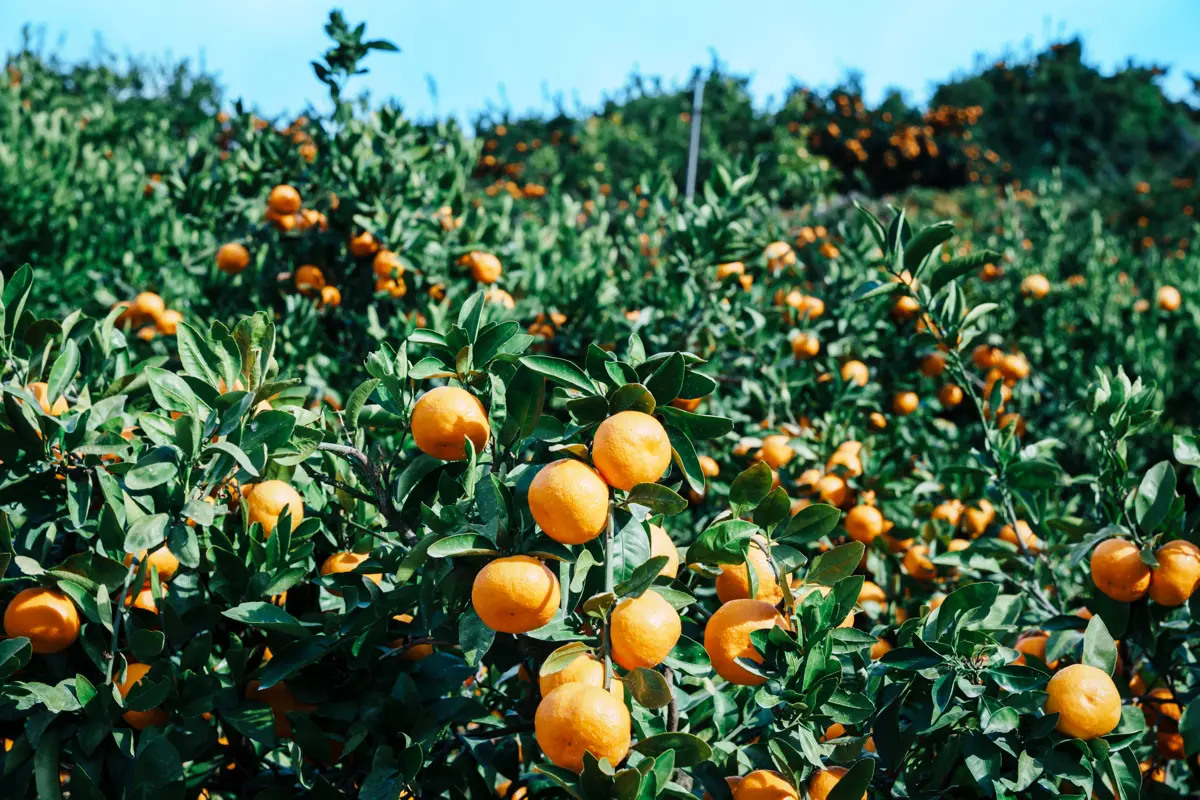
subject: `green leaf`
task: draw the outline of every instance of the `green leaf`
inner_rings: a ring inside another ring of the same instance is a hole
[[[855,570],[860,562],[865,551],[864,545],[860,542],[855,541],[837,547],[814,558],[806,576],[806,583],[814,583],[828,586],[832,586],[838,581],[850,576]]]
[[[381,382],[379,379],[372,378],[363,382],[353,391],[346,404],[343,413],[344,424],[348,429],[353,430],[358,426],[358,421],[363,407],[370,396]]]
[[[732,519],[715,523],[703,532],[687,549],[686,557],[689,564],[699,563],[718,564],[736,564],[742,562],[746,549],[753,535],[759,531],[758,526],[742,520]]]
[[[231,457],[240,469],[252,476],[257,477],[259,472],[251,461],[249,457],[241,448],[227,440],[221,440],[206,447],[203,452],[204,457],[209,457],[215,454],[222,454]]]
[[[954,223],[950,221],[940,221],[915,233],[905,246],[903,262],[903,267],[915,276],[923,261],[939,246],[954,236]]]
[[[1147,533],[1152,533],[1166,517],[1175,498],[1176,476],[1173,466],[1167,461],[1161,461],[1146,473],[1139,487],[1135,502],[1135,509],[1138,525]]]
[[[868,792],[875,768],[875,759],[865,758],[857,761],[847,770],[827,796],[827,800],[860,800]]]
[[[1200,705],[1193,702],[1185,706],[1179,723],[1179,731],[1183,736],[1186,754],[1190,758],[1200,751]]]
[[[197,331],[184,321],[177,325],[176,335],[178,355],[185,372],[215,388],[219,385],[220,376],[212,364],[217,361],[217,356]]]
[[[1173,453],[1175,460],[1184,465],[1196,467],[1200,467],[1200,441],[1193,435],[1176,434],[1173,438]]]
[[[490,648],[495,638],[495,631],[485,625],[473,609],[469,609],[459,620],[458,633],[458,641],[468,665],[475,667],[480,663]]]
[[[461,307],[457,319],[457,324],[466,333],[469,343],[474,344],[478,336],[480,323],[485,303],[486,291],[481,288],[468,298]]]
[[[634,569],[630,577],[617,584],[614,588],[615,593],[618,598],[639,597],[650,587],[668,561],[668,556],[653,556],[643,564]]]
[[[634,486],[628,493],[625,501],[626,505],[640,505],[646,507],[654,514],[674,515],[683,512],[687,507],[687,501],[675,492],[668,488],[659,484],[643,483]]]
[[[49,402],[53,404],[56,399],[63,395],[66,389],[71,383],[79,369],[80,363],[80,349],[74,340],[68,338],[64,347],[53,364],[48,381],[47,394]]]
[[[126,531],[124,542],[125,553],[135,554],[152,549],[165,540],[168,521],[168,514],[155,514],[142,517],[133,522]]]
[[[681,354],[675,353],[666,360],[645,382],[646,387],[652,394],[657,404],[662,406],[667,404],[678,396],[683,384],[686,366]]]
[[[1101,669],[1111,676],[1114,672],[1117,658],[1117,648],[1114,640],[1103,620],[1099,615],[1094,615],[1089,622],[1084,634],[1082,658],[1082,663]]]
[[[836,528],[841,516],[840,510],[829,504],[813,504],[802,509],[792,517],[780,540],[784,542],[800,544],[809,543],[829,534]]]
[[[639,383],[627,383],[614,390],[608,400],[608,410],[610,415],[627,410],[639,411],[650,415],[656,410],[657,406],[654,396],[647,387]]]
[[[663,707],[669,704],[672,698],[672,693],[669,683],[660,673],[654,670],[640,667],[635,669],[626,676],[623,681],[636,701],[641,705],[647,708],[654,709]]]
[[[753,512],[753,521],[761,527],[767,528],[779,522],[787,517],[790,509],[791,501],[782,487],[777,487],[768,494],[755,508]]]
[[[597,393],[594,384],[583,371],[572,362],[566,360],[547,356],[535,355],[521,357],[518,361],[523,366],[560,385],[576,389],[587,395],[593,395]]]
[[[166,410],[192,414],[197,412],[199,403],[193,391],[182,378],[175,374],[157,367],[146,367],[145,372],[153,397],[160,407]]]
[[[673,461],[684,475],[689,488],[698,493],[704,492],[706,484],[704,476],[695,447],[688,434],[672,426],[667,426],[666,429],[672,448]]]
[[[705,741],[691,734],[679,732],[657,734],[641,740],[632,749],[644,755],[654,757],[671,750],[675,752],[675,762],[678,767],[687,767],[711,759],[712,749]]]
[[[433,543],[428,549],[428,555],[433,558],[441,558],[486,555],[499,555],[496,544],[487,538],[478,534],[467,533],[450,536]]]
[[[144,491],[161,485],[171,480],[178,473],[178,466],[172,461],[158,461],[138,466],[126,473],[124,480],[126,487],[133,491]]]
[[[15,637],[10,639],[0,640],[0,679],[5,679],[26,666],[29,662],[32,655],[31,642],[27,637]]]
[[[765,462],[761,461],[751,466],[736,477],[731,484],[729,492],[729,502],[736,506],[746,507],[753,506],[760,502],[771,490],[773,479],[771,468]]]
[[[951,282],[957,279],[977,270],[985,264],[1002,259],[1002,255],[996,252],[984,249],[966,256],[954,258],[942,265],[934,274],[929,283],[929,291],[934,295]]]
[[[222,612],[224,616],[251,626],[299,637],[309,636],[309,631],[301,622],[282,608],[267,602],[256,601],[243,603]]]

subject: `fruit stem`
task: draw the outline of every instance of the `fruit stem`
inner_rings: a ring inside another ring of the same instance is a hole
[[[610,499],[608,519],[606,525],[605,550],[605,582],[604,591],[611,594],[614,590],[614,575],[613,552],[615,536],[615,509],[614,504]],[[607,612],[604,617],[603,630],[604,670],[604,690],[610,691],[613,677],[613,669],[611,655],[611,645],[609,633],[609,617]]]

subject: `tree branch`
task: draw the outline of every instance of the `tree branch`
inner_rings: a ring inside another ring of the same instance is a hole
[[[390,530],[398,531],[406,544],[414,544],[417,540],[417,535],[402,518],[393,503],[390,492],[377,465],[372,463],[365,453],[353,446],[324,442],[318,445],[318,450],[333,453],[347,460],[356,470],[375,496],[375,504],[383,515]]]

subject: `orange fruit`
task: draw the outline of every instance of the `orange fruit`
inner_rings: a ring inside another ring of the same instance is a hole
[[[857,505],[848,512],[845,521],[845,525],[847,532],[851,539],[868,545],[883,532],[884,524],[883,514],[875,506]]]
[[[580,653],[564,667],[554,672],[548,673],[543,672],[539,674],[538,681],[540,692],[544,698],[560,686],[570,683],[578,683],[603,688],[604,680],[604,663],[590,653]],[[619,699],[624,696],[623,683],[614,677],[610,686],[610,692]]]
[[[378,293],[382,292],[388,294],[392,299],[403,297],[407,294],[407,287],[405,281],[401,278],[379,278],[375,280],[374,291]]]
[[[999,370],[1005,379],[1012,381],[1021,380],[1029,376],[1030,370],[1030,366],[1026,358],[1022,355],[1018,353],[1013,353],[1001,357],[995,365]]]
[[[840,447],[828,460],[826,464],[826,472],[832,473],[836,472],[836,468],[840,467],[845,475],[856,478],[864,473],[862,463],[857,451]],[[816,477],[812,482],[819,480],[820,474],[817,470],[806,471],[805,476],[815,473]]]
[[[971,355],[972,362],[978,369],[991,369],[996,366],[1003,356],[999,349],[990,345],[981,343],[974,348]]]
[[[887,423],[886,417],[881,412],[872,412],[869,416],[869,421],[873,428],[880,430],[886,429]]]
[[[685,411],[692,412],[696,411],[702,403],[704,399],[703,397],[691,398],[687,398],[677,397],[668,404],[672,407],[677,408]]]
[[[801,333],[791,340],[791,345],[793,356],[796,360],[808,360],[818,355],[820,351],[820,340],[815,334],[807,333]]]
[[[651,547],[650,552],[650,557],[665,556],[669,559],[659,574],[673,579],[677,576],[680,563],[679,553],[673,541],[665,529],[659,525],[651,524],[649,526]]]
[[[327,285],[321,288],[320,296],[321,304],[328,307],[336,307],[340,305],[342,299],[340,291],[337,287]]]
[[[921,360],[919,366],[920,372],[927,377],[939,377],[944,371],[946,365],[944,355],[935,351],[924,356]]]
[[[301,202],[301,196],[295,188],[289,185],[277,185],[271,190],[267,202],[270,211],[280,215],[287,215],[294,214],[300,210]]]
[[[1009,524],[1002,527],[998,534],[998,538],[1002,540],[1018,546],[1018,536],[1025,549],[1034,554],[1039,553],[1043,550],[1043,543],[1033,532],[1028,523],[1023,520],[1017,520],[1015,528]]]
[[[357,553],[346,551],[331,554],[322,564],[319,571],[322,576],[338,574],[352,573],[363,563],[369,559],[370,553]],[[365,577],[372,581],[377,585],[381,585],[382,573],[364,573]],[[332,594],[340,596],[342,592],[330,589]]]
[[[1179,732],[1159,730],[1156,736],[1157,752],[1164,760],[1182,760],[1186,758],[1186,749],[1184,739]]]
[[[698,458],[702,472],[707,477],[717,477],[720,473],[720,469],[718,464],[711,456],[703,455]]]
[[[6,607],[3,618],[5,634],[10,638],[25,637],[30,640],[32,652],[40,655],[60,652],[74,643],[79,635],[81,622],[77,609],[68,596],[58,590],[37,587],[26,589],[18,593]]]
[[[1121,697],[1111,677],[1098,668],[1082,664],[1073,664],[1057,672],[1050,680],[1045,689],[1047,696],[1044,707],[1045,714],[1060,713],[1055,729],[1067,737],[1089,740],[1105,735],[1115,729],[1121,718]]]
[[[952,409],[960,405],[964,397],[963,389],[955,384],[945,384],[939,389],[937,397],[939,402],[944,409]]]
[[[757,546],[751,546],[748,551],[749,562],[755,569],[758,591],[755,599],[764,600],[776,606],[783,598],[783,593],[777,581],[776,574],[763,550]],[[748,598],[750,589],[747,568],[744,563],[721,565],[721,571],[714,582],[718,597],[723,604],[732,600]]]
[[[957,527],[961,519],[963,511],[963,504],[958,499],[951,499],[936,506],[931,514],[931,519],[944,521],[952,527]]]
[[[666,431],[656,418],[642,412],[629,410],[620,412],[604,420],[596,431],[592,447],[592,455],[595,466],[610,486],[628,491],[640,483],[653,483],[660,479],[670,465],[672,450]]]
[[[139,589],[131,589],[125,598],[125,606],[128,607],[138,608],[155,614],[159,613],[154,596],[152,585],[148,584]],[[160,583],[160,597],[166,595],[166,586]]]
[[[163,546],[158,548],[149,555],[149,564],[156,570],[161,581],[169,581],[174,575],[180,566],[180,562],[167,547]],[[125,555],[124,564],[127,568],[133,561],[133,554]],[[144,584],[148,586],[151,580],[151,573],[148,566]],[[138,555],[139,563],[147,557],[147,550],[142,550]]]
[[[148,727],[166,724],[169,715],[162,709],[156,708],[144,711],[129,710],[122,713],[122,717],[134,730],[142,730]],[[143,663],[127,663],[125,679],[118,684],[118,689],[122,699],[126,698],[133,687],[142,681],[151,668]]]
[[[915,298],[906,295],[896,298],[891,309],[891,314],[894,319],[901,322],[913,319],[920,312],[920,304]]]
[[[595,469],[577,460],[565,458],[548,464],[539,471],[530,484],[528,492],[528,504],[535,521],[551,539],[564,544],[581,544],[596,538],[605,528],[609,513],[609,487]]]
[[[779,773],[771,770],[756,770],[744,776],[734,791],[734,800],[798,800],[799,794],[795,788]]]
[[[274,730],[277,737],[281,739],[291,738],[292,726],[287,716],[289,712],[301,711],[306,712],[314,710],[314,706],[307,704],[300,703],[282,681],[264,689],[260,688],[261,684],[258,680],[253,680],[248,683],[245,695],[246,699],[265,703],[271,708],[274,720]]]
[[[326,284],[325,278],[322,271],[319,267],[310,264],[300,266],[296,271],[294,277],[295,288],[303,294],[319,294],[321,290]]]
[[[1039,274],[1034,274],[1028,276],[1023,279],[1020,285],[1020,290],[1023,295],[1032,299],[1038,300],[1042,299],[1048,295],[1051,289],[1050,281],[1043,275]]]
[[[1115,537],[1101,542],[1092,552],[1090,563],[1092,579],[1097,588],[1109,597],[1120,602],[1132,602],[1146,595],[1151,585],[1152,577],[1150,568],[1142,561],[1138,547],[1130,541]]]
[[[762,663],[762,657],[751,644],[750,635],[752,631],[772,628],[776,626],[787,628],[787,623],[771,603],[761,600],[735,599],[721,605],[705,625],[704,645],[714,670],[725,680],[738,685],[761,685],[766,679],[750,672],[735,661],[740,657]]]
[[[28,384],[25,388],[32,393],[35,400],[44,413],[57,417],[69,411],[69,404],[65,397],[60,395],[51,405],[48,395],[48,383],[39,381]]]
[[[850,498],[850,492],[845,482],[840,476],[829,474],[821,477],[815,486],[822,502],[839,507],[843,506]]]
[[[434,652],[434,647],[430,644],[415,644],[407,649],[399,658],[404,661],[415,662],[423,660]],[[414,623],[414,616],[406,612],[393,616],[393,620],[403,623]],[[406,637],[400,637],[389,643],[390,648],[402,648],[406,643]]]
[[[1013,663],[1019,665],[1027,665],[1026,656],[1033,656],[1045,663],[1045,651],[1049,636],[1041,633],[1034,633],[1021,636],[1013,647],[1021,654]],[[1051,669],[1055,669],[1058,662],[1046,663]]]
[[[1142,703],[1144,716],[1148,726],[1160,725],[1166,728],[1175,729],[1182,716],[1182,708],[1175,699],[1170,689],[1166,687],[1156,687],[1148,692]]]
[[[502,275],[502,264],[494,254],[477,251],[473,251],[465,258],[473,279],[480,283],[489,284],[495,283]]]
[[[373,254],[379,250],[379,244],[370,232],[364,231],[350,238],[348,248],[352,256],[358,258],[362,258]]]
[[[1178,310],[1181,304],[1181,295],[1178,289],[1169,285],[1165,285],[1160,287],[1157,293],[1157,305],[1160,310],[1171,312]]]
[[[954,538],[949,541],[946,548],[948,552],[958,552],[967,549],[971,544],[970,540],[958,538]]]
[[[827,800],[830,794],[847,771],[845,768],[836,766],[819,770],[810,777],[806,788],[808,800]],[[864,792],[861,800],[866,800],[868,794]]]
[[[908,574],[919,580],[928,581],[936,577],[936,568],[928,557],[928,547],[924,545],[917,545],[910,548],[903,557],[903,565]]]
[[[868,580],[864,582],[857,599],[857,603],[873,602],[881,604],[886,604],[887,600],[886,595],[882,588],[872,581]]]
[[[843,380],[848,383],[853,383],[861,387],[866,385],[869,379],[869,370],[863,362],[856,360],[851,360],[842,365],[840,373]]]
[[[795,451],[788,443],[790,438],[785,435],[772,435],[764,438],[763,443],[756,457],[760,460],[764,461],[773,469],[779,469],[788,463],[794,455]]]
[[[460,387],[442,386],[426,392],[417,402],[412,413],[411,428],[414,441],[422,452],[440,459],[450,461],[464,460],[466,456],[465,440],[469,438],[478,454],[487,446],[490,434],[490,426],[484,406],[475,396]]]
[[[535,713],[535,738],[546,757],[557,766],[577,772],[582,771],[584,753],[591,753],[596,759],[607,759],[615,768],[628,754],[631,738],[631,717],[623,702],[602,688],[572,681],[560,686],[542,698]]]
[[[872,660],[877,660],[881,658],[893,648],[891,643],[884,639],[880,638],[871,646],[869,654]]]
[[[640,597],[624,599],[615,606],[611,615],[610,633],[613,660],[624,669],[631,670],[641,667],[651,668],[658,665],[673,649],[681,634],[681,622],[678,612],[659,594],[651,589],[644,592]]]
[[[151,292],[141,292],[135,296],[133,303],[133,310],[142,317],[156,318],[166,310],[165,303],[162,297],[155,293]]]
[[[472,605],[483,622],[495,631],[506,633],[524,633],[542,627],[556,615],[561,599],[558,577],[538,559],[523,555],[494,559],[483,567],[475,577],[472,589]]]
[[[739,276],[745,274],[745,266],[743,262],[730,262],[717,265],[716,274],[717,280],[723,280],[731,276]]]
[[[963,532],[974,538],[983,534],[994,519],[995,511],[991,503],[985,499],[981,499],[975,507],[966,508],[962,515],[962,526]]]
[[[892,409],[895,414],[905,416],[912,414],[919,408],[919,396],[914,392],[906,391],[895,394],[893,398]]]
[[[395,278],[405,273],[405,267],[399,255],[393,251],[385,249],[377,252],[372,263],[374,273],[377,278]]]
[[[250,254],[246,247],[239,243],[231,242],[222,245],[218,250],[216,256],[216,263],[219,270],[224,273],[232,275],[238,274],[248,266],[250,259]]]
[[[768,267],[773,270],[778,270],[786,266],[790,266],[796,263],[796,255],[792,248],[787,242],[781,241],[774,241],[767,246],[764,250],[764,256],[767,261]]]
[[[1157,567],[1153,570],[1149,590],[1149,594],[1152,600],[1160,605],[1171,607],[1179,606],[1190,598],[1200,583],[1200,547],[1186,540],[1174,540],[1165,544],[1156,551]]]
[[[290,514],[293,531],[304,518],[304,503],[298,492],[286,482],[279,480],[269,480],[264,482],[245,486],[242,492],[247,504],[249,525],[257,522],[261,524],[266,539],[273,533],[280,516],[286,508]]]

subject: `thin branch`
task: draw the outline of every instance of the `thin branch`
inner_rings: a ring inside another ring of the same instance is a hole
[[[360,450],[353,446],[324,442],[318,445],[318,450],[329,452],[340,456],[350,462],[375,495],[375,504],[386,519],[390,530],[399,531],[402,539],[409,544],[416,543],[417,535],[402,518],[392,502],[391,494],[383,479],[380,469]]]
[[[310,474],[317,482],[344,492],[358,499],[376,505],[376,497],[360,490],[340,480],[329,477],[321,473],[314,473]]]

